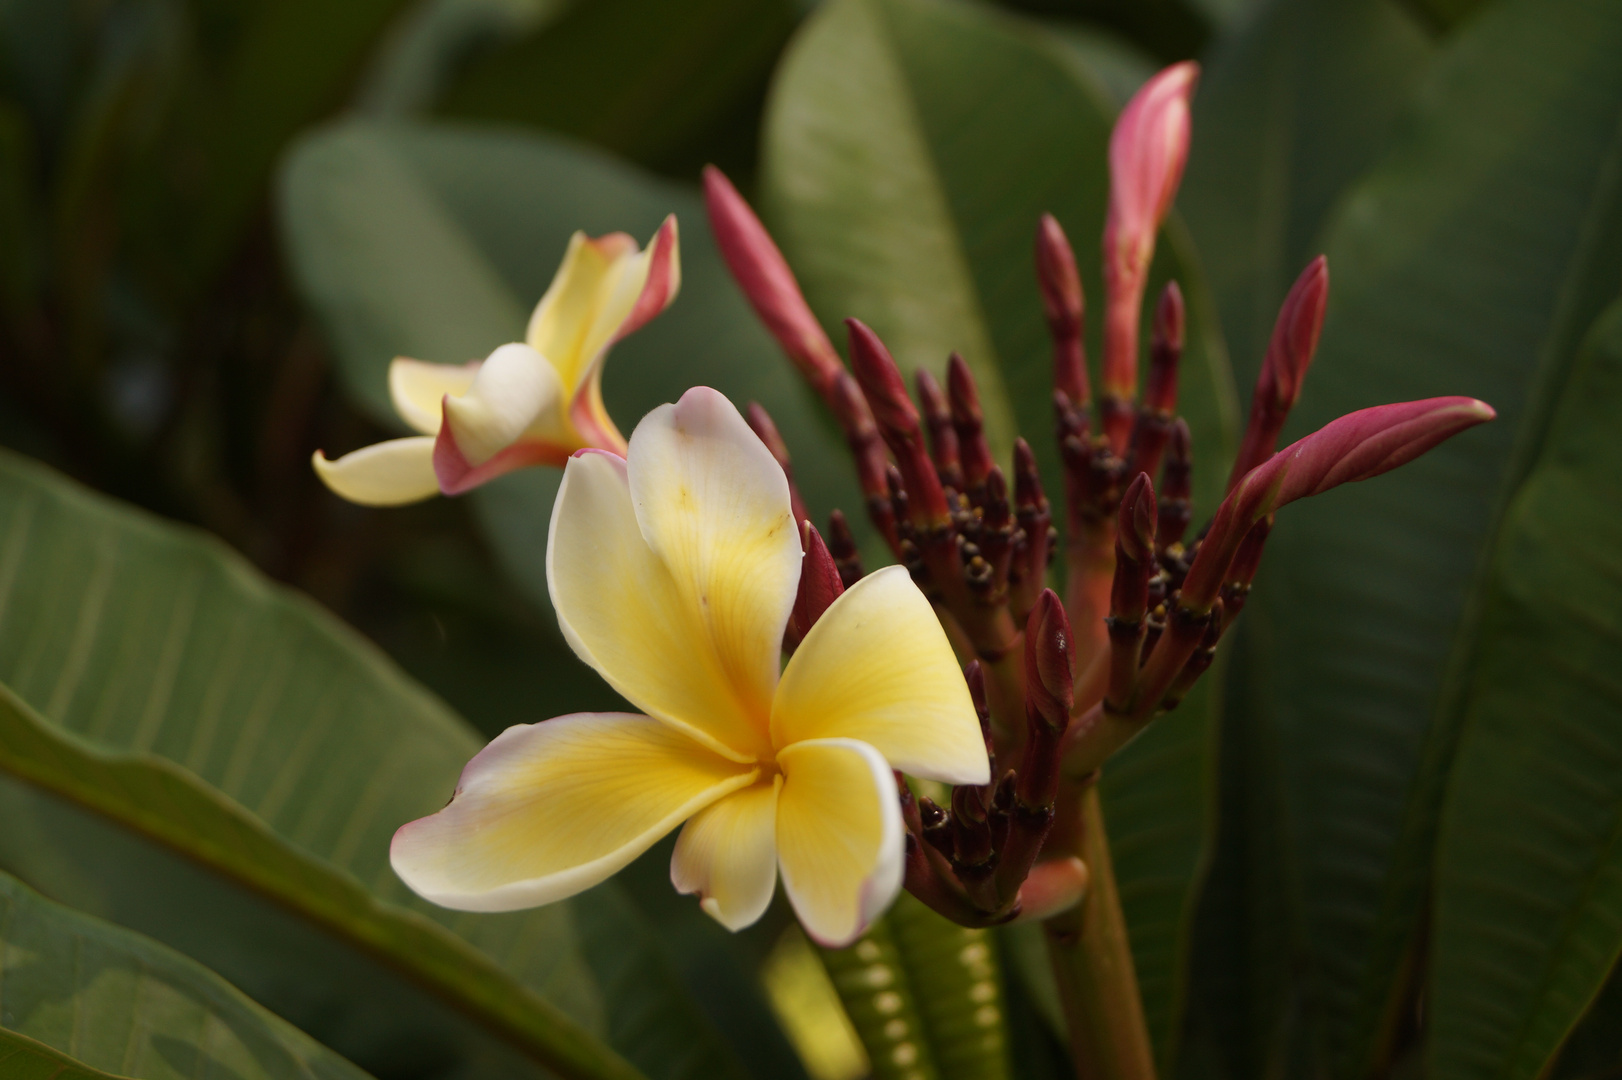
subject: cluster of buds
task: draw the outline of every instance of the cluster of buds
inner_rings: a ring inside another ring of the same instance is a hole
[[[1063,788],[1088,784],[1106,759],[1156,716],[1176,706],[1211,664],[1217,645],[1245,602],[1277,509],[1292,500],[1390,470],[1494,413],[1474,398],[1437,398],[1352,413],[1276,454],[1276,444],[1316,347],[1327,301],[1328,267],[1321,257],[1306,267],[1285,301],[1255,390],[1247,428],[1224,501],[1205,530],[1189,537],[1192,439],[1176,405],[1186,312],[1177,283],[1168,283],[1155,305],[1145,392],[1138,396],[1138,323],[1156,236],[1172,202],[1188,148],[1188,104],[1198,69],[1180,63],[1152,78],[1123,112],[1111,143],[1112,188],[1103,246],[1106,317],[1096,422],[1084,348],[1084,299],[1073,250],[1057,220],[1043,216],[1036,234],[1036,275],[1053,344],[1053,401],[1064,480],[1066,599],[1044,587],[1060,539],[1029,444],[1015,441],[1011,483],[987,446],[975,380],[962,356],[948,358],[945,387],[922,368],[915,374],[916,405],[891,354],[870,327],[848,318],[848,369],[812,314],[785,259],[741,196],[716,169],[705,173],[708,211],[722,252],[748,300],[844,430],[873,525],[933,604],[963,660],[993,766],[989,785],[955,788],[943,805],[915,795],[897,776],[908,835],[906,885],[917,897],[955,921],[972,926],[1053,913],[1079,897],[1088,873],[1071,850],[1047,850]],[[807,521],[801,596],[790,626],[790,646],[862,568],[847,521],[835,512],[826,545]],[[764,410],[754,406],[750,422],[792,478],[788,451]]]

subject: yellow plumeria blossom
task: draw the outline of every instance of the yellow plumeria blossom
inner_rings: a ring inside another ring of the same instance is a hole
[[[674,298],[681,284],[677,228],[674,216],[667,218],[644,251],[628,234],[615,233],[594,239],[576,231],[554,279],[532,314],[524,342],[500,346],[484,360],[460,365],[433,364],[402,357],[392,361],[389,377],[390,394],[400,418],[421,434],[372,445],[330,461],[318,450],[312,461],[322,480],[339,496],[364,505],[389,506],[413,503],[440,493],[457,495],[513,469],[542,463],[561,467],[577,449],[600,448],[623,454],[627,444],[602,405],[601,372],[608,348],[659,314]]]
[[[547,577],[562,629],[578,655],[646,715],[586,712],[508,729],[470,762],[448,807],[398,830],[390,853],[395,871],[418,894],[452,909],[499,912],[557,901],[603,881],[685,820],[673,857],[672,880],[680,891],[700,894],[703,909],[731,930],[751,924],[767,909],[778,875],[807,932],[826,945],[848,944],[888,905],[902,884],[904,839],[893,769],[954,784],[988,782],[988,759],[962,673],[930,605],[901,566],[882,569],[858,582],[830,606],[783,667],[779,651],[800,575],[801,551],[783,472],[731,403],[712,389],[698,388],[649,414],[631,436],[627,457],[587,450],[569,460],[551,521]]]

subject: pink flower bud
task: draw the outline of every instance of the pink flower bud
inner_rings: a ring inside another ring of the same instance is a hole
[[[1184,605],[1195,611],[1208,610],[1244,536],[1256,522],[1292,501],[1321,493],[1339,485],[1369,479],[1407,463],[1461,431],[1495,417],[1494,409],[1477,399],[1454,396],[1378,406],[1347,414],[1291,445],[1251,471],[1230,491],[1197,555],[1183,589]]]
[[[1130,401],[1136,388],[1138,315],[1158,230],[1176,195],[1187,156],[1190,131],[1189,101],[1199,74],[1198,64],[1185,61],[1162,70],[1139,90],[1121,113],[1110,142],[1111,192],[1103,240],[1103,261],[1107,296],[1103,369],[1103,397]]]
[[[1082,344],[1084,301],[1081,282],[1072,248],[1058,221],[1050,214],[1044,214],[1040,220],[1036,243],[1036,263],[1038,280],[1054,350],[1054,387],[1065,394],[1077,407],[1085,408],[1091,399]]]
[[[1033,724],[1039,723],[1062,731],[1068,721],[1073,695],[1070,626],[1065,611],[1052,589],[1043,589],[1029,617],[1026,628],[1025,656],[1027,712]]]
[[[706,166],[703,174],[707,209],[713,233],[729,269],[762,322],[813,387],[826,397],[842,364],[829,339],[808,306],[791,269],[762,223],[724,174],[713,166]]]
[[[1272,452],[1287,417],[1299,397],[1306,372],[1318,344],[1326,308],[1329,283],[1326,257],[1320,255],[1307,266],[1290,290],[1280,310],[1261,371],[1256,382],[1246,432],[1229,481],[1230,488]]]
[[[844,591],[844,586],[835,560],[818,532],[810,522],[802,520],[800,524],[804,553],[797,592],[785,633],[785,648],[791,650],[797,647],[821,616]]]

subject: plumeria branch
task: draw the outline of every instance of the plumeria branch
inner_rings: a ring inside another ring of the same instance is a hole
[[[987,783],[957,786],[943,805],[914,795],[903,775],[896,778],[906,838],[905,886],[929,906],[964,926],[985,926],[1041,914],[1047,928],[1080,1076],[1151,1080],[1154,1070],[1094,781],[1111,755],[1193,689],[1246,602],[1278,510],[1293,501],[1393,469],[1494,413],[1474,398],[1436,398],[1355,412],[1274,453],[1321,334],[1328,293],[1328,266],[1321,256],[1306,267],[1283,305],[1265,360],[1225,499],[1206,528],[1190,538],[1193,438],[1176,405],[1187,314],[1177,282],[1167,283],[1156,302],[1142,398],[1138,393],[1138,325],[1157,234],[1175,197],[1188,149],[1189,103],[1199,69],[1179,63],[1150,80],[1123,111],[1110,145],[1111,195],[1103,240],[1105,303],[1101,381],[1095,399],[1084,352],[1085,301],[1071,243],[1051,214],[1039,220],[1035,241],[1036,281],[1052,343],[1054,417],[1063,471],[1067,590],[1064,604],[1045,584],[1059,538],[1030,446],[1018,438],[1006,474],[987,447],[975,380],[961,355],[948,358],[944,389],[930,372],[917,371],[915,403],[889,350],[870,326],[849,318],[849,371],[838,360],[778,249],[738,193],[713,168],[705,174],[712,222],[729,266],[762,320],[839,421],[852,450],[870,518],[930,601],[963,660],[991,765]],[[826,547],[807,524],[804,591],[848,587],[863,572],[847,522],[835,513]],[[787,471],[788,461],[768,417],[750,418]],[[790,637],[810,628],[798,602]]]

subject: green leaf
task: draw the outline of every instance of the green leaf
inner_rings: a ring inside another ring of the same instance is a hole
[[[387,365],[396,354],[450,363],[483,356],[502,343],[520,338],[530,307],[543,293],[575,228],[595,235],[623,229],[645,242],[667,213],[676,212],[682,225],[683,290],[671,309],[616,347],[604,371],[607,407],[627,433],[645,412],[698,384],[714,386],[740,405],[759,400],[771,412],[796,458],[796,477],[819,521],[832,507],[861,507],[842,441],[737,293],[708,234],[700,200],[688,189],[650,178],[594,152],[547,137],[438,125],[348,124],[311,136],[293,150],[282,174],[282,224],[298,287],[328,328],[346,389],[382,421],[398,425],[387,399]],[[475,509],[505,568],[537,604],[549,606],[545,576],[545,536],[560,472],[533,468],[503,478],[473,494]]]
[[[1438,840],[1428,1068],[1433,1076],[1536,1079],[1602,987],[1622,948],[1622,618],[1622,446],[1616,439],[1616,418],[1622,411],[1622,307],[1611,305],[1588,339],[1567,384],[1537,464],[1505,513],[1486,583],[1473,678],[1467,692],[1462,733]]]
[[[154,941],[51,902],[7,875],[0,874],[0,1019],[0,1070],[7,1078],[22,1075],[21,1060],[37,1061],[41,1078],[54,1074],[46,1065],[54,1055],[92,1075],[116,1074],[145,1080],[167,1080],[219,1073],[247,1080],[364,1080],[365,1073],[252,1001],[213,972]]]
[[[1178,204],[1200,249],[1241,388],[1255,379],[1283,297],[1298,274],[1320,252],[1326,219],[1339,196],[1376,161],[1389,142],[1396,120],[1408,105],[1434,50],[1422,27],[1393,0],[1269,0],[1222,39],[1207,62],[1194,101],[1190,157]]]
[[[0,696],[0,771],[8,775],[0,864],[80,907],[181,947],[301,1026],[333,1028],[323,1040],[364,1064],[415,1037],[447,1054],[517,1051],[576,1076],[637,1075],[540,994],[592,1021],[600,1008],[582,960],[573,950],[566,906],[494,918],[445,913],[411,897],[388,868],[388,841],[397,825],[438,809],[480,740],[437,701],[410,683],[370,647],[301,598],[264,583],[243,561],[209,539],[110,504],[8,454],[0,462],[0,671],[10,689]],[[393,1017],[389,999],[406,1001]]]
[[[1006,1080],[1009,1076],[1009,1053],[1005,1003],[1001,990],[996,936],[990,931],[964,928],[947,920],[910,895],[903,893],[886,916],[910,984],[921,989],[917,1002],[923,1026],[942,1080]]]
[[[1622,73],[1622,12],[1602,3],[1505,1],[1489,8],[1450,38],[1425,82],[1398,145],[1344,200],[1326,246],[1335,284],[1319,356],[1288,438],[1361,406],[1439,394],[1473,394],[1498,408],[1500,418],[1384,478],[1293,507],[1281,517],[1258,582],[1257,603],[1271,626],[1265,670],[1241,706],[1266,723],[1277,742],[1289,888],[1320,1042],[1338,1076],[1364,1075],[1384,1057],[1401,1003],[1401,971],[1423,908],[1436,822],[1480,625],[1488,563],[1506,506],[1537,456],[1581,334],[1622,287]]]
[[[759,92],[799,15],[793,0],[596,0],[578,4],[541,32],[475,61],[445,96],[440,110],[452,117],[522,123],[572,135],[652,167],[690,176],[717,151],[730,158],[728,142],[742,142],[746,161],[757,119]]]
[[[54,1049],[27,1037],[0,1028],[0,1072],[9,1080],[122,1080],[112,1074],[87,1067]]]
[[[971,5],[941,0],[831,0],[814,15],[791,47],[774,85],[764,148],[764,197],[772,223],[817,312],[831,326],[844,315],[860,316],[884,338],[903,367],[942,370],[950,350],[961,350],[980,383],[993,449],[1005,456],[1018,430],[1032,437],[1049,493],[1062,491],[1052,425],[1050,349],[1034,276],[1032,242],[1040,213],[1055,212],[1078,250],[1086,291],[1102,296],[1095,244],[1102,231],[1107,189],[1105,162],[1113,111],[1107,91],[1090,79],[1077,53],[1035,25]],[[1193,700],[1112,762],[1103,782],[1115,847],[1126,839],[1121,888],[1152,1032],[1164,1064],[1169,1062],[1185,966],[1182,945],[1208,826],[1210,711]],[[1197,508],[1213,511],[1227,470],[1234,395],[1211,303],[1183,229],[1174,221],[1161,239],[1152,287],[1175,275],[1190,302],[1189,344],[1183,368],[1183,410],[1195,434]],[[1173,761],[1180,783],[1140,783]]]

